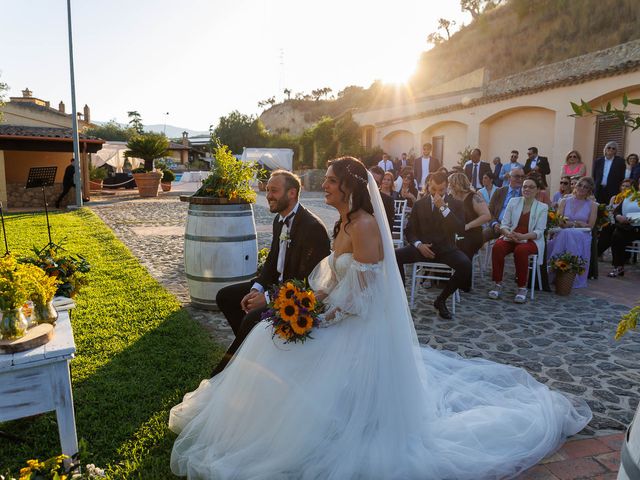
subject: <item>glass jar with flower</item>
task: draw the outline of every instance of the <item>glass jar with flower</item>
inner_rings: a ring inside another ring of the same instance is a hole
[[[33,303],[33,307],[31,317],[31,321],[36,324],[47,323],[54,324],[58,316],[57,312],[53,306],[52,301],[58,287],[59,282],[57,277],[48,275],[44,270],[33,264],[23,264],[19,267],[24,270],[25,279],[28,283],[27,287],[30,293],[30,298]]]
[[[0,258],[0,310],[2,314],[0,321],[0,338],[4,340],[12,340],[20,338],[25,335],[28,327],[28,323],[22,311],[22,305],[29,299],[29,291],[25,273],[14,257],[9,255]]]

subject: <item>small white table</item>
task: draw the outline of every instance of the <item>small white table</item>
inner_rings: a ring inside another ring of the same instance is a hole
[[[69,362],[74,357],[75,345],[68,311],[61,311],[55,326],[53,338],[46,344],[30,350],[13,354],[0,354],[0,422],[7,421],[55,410],[56,414],[62,453],[70,457],[77,453],[78,449],[69,366]]]

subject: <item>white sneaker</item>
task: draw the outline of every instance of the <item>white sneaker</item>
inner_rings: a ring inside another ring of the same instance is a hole
[[[496,300],[500,298],[502,294],[502,285],[500,284],[496,284],[494,288],[488,292],[488,298]]]
[[[525,288],[520,288],[514,298],[514,303],[521,304],[522,304],[526,303],[527,295],[527,289]]]

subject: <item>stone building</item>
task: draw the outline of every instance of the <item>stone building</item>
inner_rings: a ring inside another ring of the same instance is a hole
[[[548,179],[551,190],[557,189],[561,169],[568,151],[575,149],[580,152],[589,172],[595,157],[601,156],[604,145],[608,140],[617,140],[621,148],[620,155],[640,152],[640,135],[631,135],[615,121],[595,117],[573,118],[570,101],[578,103],[582,99],[595,105],[610,103],[621,108],[623,92],[630,98],[640,98],[640,40],[529,70],[504,78],[491,80],[487,70],[480,69],[431,89],[422,96],[417,96],[411,103],[355,113],[354,118],[361,126],[363,145],[367,147],[379,146],[393,157],[399,157],[402,152],[420,154],[422,143],[429,142],[433,144],[435,157],[442,159],[449,169],[459,162],[459,153],[468,146],[481,148],[483,160],[489,161],[497,155],[508,162],[510,150],[517,149],[520,153],[520,161],[525,162],[528,147],[537,146],[541,155],[549,157],[552,173]],[[640,106],[630,105],[631,112],[640,111]]]
[[[0,125],[0,199],[7,208],[42,207],[42,195],[39,189],[24,190],[30,167],[57,166],[54,186],[46,189],[48,203],[52,205],[62,189],[62,180],[64,171],[73,155],[73,145],[71,123],[71,115],[65,111],[65,105],[61,101],[57,109],[51,107],[49,102],[34,97],[29,89],[24,89],[21,97],[10,97],[9,101],[2,107],[3,121]],[[89,198],[88,155],[99,150],[104,141],[80,134],[80,151],[81,171],[83,175],[83,197]],[[79,130],[90,125],[90,109],[86,104],[78,122]],[[74,196],[71,192],[65,199],[62,205],[76,201]]]

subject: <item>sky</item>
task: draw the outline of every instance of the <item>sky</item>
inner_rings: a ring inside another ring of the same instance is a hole
[[[287,0],[71,0],[77,111],[88,103],[92,120],[128,122],[127,112],[134,110],[140,113],[145,124],[167,124],[204,132],[234,109],[247,114],[260,114],[258,102],[274,95],[279,102],[284,98],[283,89],[308,93],[317,88],[330,87],[335,93],[349,85],[369,86],[376,78],[388,82],[401,82],[411,76],[421,52],[429,48],[425,37],[437,29],[437,20],[441,17],[469,23],[470,17],[460,11],[459,0],[366,0],[323,0],[316,3]],[[62,99],[70,113],[71,103],[66,0],[3,0],[0,10],[0,80],[10,86],[7,96],[20,96],[25,87],[55,108]]]

